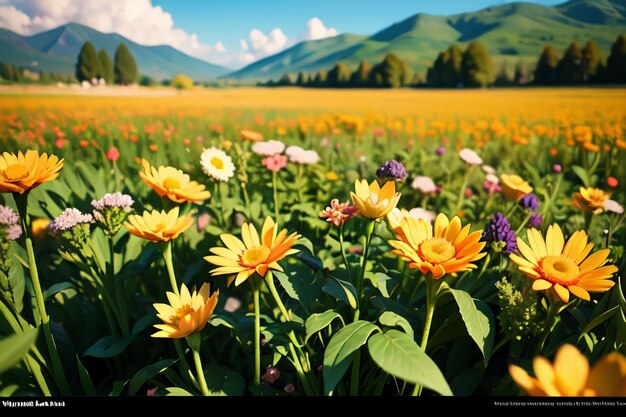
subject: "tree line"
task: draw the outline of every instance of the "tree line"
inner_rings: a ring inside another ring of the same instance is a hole
[[[136,61],[126,45],[124,43],[120,43],[116,50],[113,63],[104,48],[98,52],[92,43],[87,41],[82,46],[77,59],[75,75],[77,80],[81,82],[85,81],[94,84],[98,83],[102,79],[108,84],[114,84],[127,85],[137,83],[139,76]]]
[[[452,45],[446,50],[439,53],[432,66],[427,70],[425,79],[414,73],[410,66],[398,56],[392,53],[387,54],[381,62],[372,67],[368,62],[361,60],[357,68],[352,72],[345,63],[338,62],[329,70],[321,70],[312,74],[300,71],[294,81],[290,74],[286,74],[276,81],[272,80],[258,85],[273,86],[290,86],[336,88],[392,88],[408,86],[455,87],[459,86],[478,87],[497,85],[501,86],[529,84],[542,85],[573,85],[587,83],[597,84],[606,83],[626,83],[626,38],[621,34],[612,46],[607,60],[605,61],[595,41],[590,40],[581,48],[576,41],[572,41],[560,59],[555,48],[547,44],[541,52],[534,71],[528,71],[520,62],[516,65],[512,79],[504,64],[497,74],[487,48],[479,41],[472,41],[464,51],[460,45]]]
[[[16,66],[12,64],[7,64],[3,62],[0,62],[0,79],[11,82],[24,83],[35,82],[49,84],[60,82],[66,83],[68,82],[72,82],[73,77],[64,74],[53,72],[47,72],[40,70],[39,71],[20,66]]]

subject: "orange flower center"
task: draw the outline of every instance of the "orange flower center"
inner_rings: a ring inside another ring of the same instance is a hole
[[[566,286],[577,284],[579,280],[578,276],[580,271],[573,259],[563,255],[556,256],[547,256],[540,260],[540,272],[546,280]]]
[[[171,189],[176,189],[180,188],[181,185],[179,180],[175,178],[167,178],[163,181],[163,185],[166,189],[170,190]]]
[[[217,157],[213,157],[210,161],[213,166],[218,169],[223,169],[224,167],[224,163],[222,159]]]
[[[451,259],[455,255],[456,251],[455,247],[446,239],[442,237],[434,238],[427,240],[420,245],[420,251],[422,255],[422,258],[434,264],[439,264]]]
[[[28,174],[28,171],[24,165],[19,165],[15,164],[17,165],[12,165],[7,167],[3,174],[7,180],[12,181],[18,181],[25,178]]]
[[[180,320],[187,315],[196,313],[195,312],[195,310],[189,304],[185,304],[177,309],[176,311],[176,315],[169,318],[171,322],[176,324],[177,325]]]
[[[265,262],[268,258],[270,254],[270,249],[264,246],[257,246],[250,248],[246,249],[240,258],[242,264],[247,267],[255,267]]]

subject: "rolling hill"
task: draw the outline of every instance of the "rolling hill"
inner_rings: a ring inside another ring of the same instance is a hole
[[[115,33],[106,34],[80,24],[71,23],[31,36],[22,36],[5,29],[0,29],[0,62],[26,67],[32,70],[41,70],[66,74],[73,74],[78,54],[85,41],[91,41],[97,50],[104,49],[113,60],[116,49],[121,42],[125,43],[135,58],[140,74],[148,75],[156,79],[170,78],[176,74],[183,73],[198,81],[213,79],[232,71],[226,68],[208,63],[185,54],[170,46],[143,46]]]
[[[414,70],[423,74],[439,53],[453,43],[464,44],[477,40],[485,44],[497,66],[505,64],[511,69],[519,60],[529,66],[534,65],[544,45],[551,44],[562,52],[573,39],[582,45],[589,39],[594,39],[606,55],[619,33],[626,33],[626,0],[572,0],[557,6],[549,7],[536,4],[519,2],[490,7],[479,11],[448,16],[437,16],[420,13],[392,25],[370,36],[347,34],[321,40],[303,42],[277,54],[256,62],[226,76],[226,78],[263,80],[272,78],[276,79],[286,73],[295,74],[299,71],[311,72],[329,68],[337,61],[341,61],[355,69],[361,59],[373,64],[379,62],[388,52],[393,52],[409,63]]]

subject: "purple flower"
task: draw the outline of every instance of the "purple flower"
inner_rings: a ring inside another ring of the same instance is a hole
[[[526,226],[529,227],[537,227],[541,225],[543,220],[540,214],[536,213],[532,213]]]
[[[510,224],[506,217],[502,213],[498,212],[492,218],[485,228],[481,240],[485,241],[493,245],[491,247],[499,247],[504,253],[509,254],[517,250],[516,237],[515,233],[511,228]]]
[[[538,209],[539,203],[538,199],[536,195],[532,193],[529,193],[525,195],[520,199],[519,203],[524,209],[528,209],[533,211],[534,212]]]
[[[118,192],[112,194],[110,193],[105,194],[100,200],[94,200],[90,203],[96,211],[103,211],[107,207],[117,207],[122,208],[125,212],[130,212],[134,203],[133,199],[128,195],[123,194]]]
[[[68,208],[47,226],[49,231],[54,234],[62,232],[67,231],[80,224],[90,224],[94,222],[93,216],[90,214],[82,214],[78,209],[74,208]]]
[[[11,208],[6,206],[0,205],[0,239],[12,240],[16,240],[21,236],[22,232],[21,226],[19,224],[19,217],[17,213]]]
[[[446,149],[445,147],[441,146],[436,149],[436,154],[440,156],[441,156],[445,153]]]
[[[272,384],[280,377],[280,373],[279,369],[275,367],[269,366],[264,373],[261,378],[266,382]]]
[[[562,172],[562,168],[561,165],[557,164],[554,164],[552,167],[552,171],[555,173],[560,173]]]
[[[391,160],[384,163],[376,172],[377,177],[383,180],[391,180],[402,181],[408,177],[408,173],[402,163],[395,160]]]

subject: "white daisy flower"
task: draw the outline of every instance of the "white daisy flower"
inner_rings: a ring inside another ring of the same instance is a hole
[[[251,147],[252,151],[258,155],[263,156],[271,156],[277,154],[279,154],[283,152],[285,148],[285,144],[283,142],[275,140],[271,140],[263,142],[257,142]]]
[[[463,148],[459,153],[459,155],[463,161],[470,165],[480,165],[484,162],[483,161],[478,155],[476,152],[470,149],[466,148]]]
[[[214,180],[226,182],[234,175],[235,167],[230,157],[222,150],[215,148],[208,148],[203,151],[200,160],[203,172]]]
[[[318,162],[320,158],[316,151],[312,150],[306,150],[298,146],[293,145],[288,147],[285,151],[285,153],[289,158],[290,161],[295,163],[302,164],[314,164]]]

